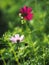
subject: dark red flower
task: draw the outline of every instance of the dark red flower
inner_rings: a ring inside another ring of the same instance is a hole
[[[31,20],[33,16],[33,13],[31,13],[32,9],[32,8],[25,6],[24,7],[20,9],[20,12],[24,19],[27,20]]]

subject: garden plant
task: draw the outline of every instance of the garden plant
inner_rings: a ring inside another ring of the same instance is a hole
[[[49,0],[0,0],[0,65],[49,65]]]

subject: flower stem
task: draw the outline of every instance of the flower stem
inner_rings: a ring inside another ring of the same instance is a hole
[[[6,65],[6,63],[2,55],[3,54],[1,54],[3,62],[4,62],[4,65]]]
[[[43,64],[45,65],[45,56],[44,51],[45,53],[44,46],[43,49]]]

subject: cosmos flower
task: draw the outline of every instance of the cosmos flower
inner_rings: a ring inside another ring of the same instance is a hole
[[[26,20],[31,20],[33,17],[33,13],[31,13],[32,9],[32,8],[25,6],[24,7],[20,9],[20,11],[21,17],[22,17]]]
[[[11,37],[10,40],[11,41],[14,43],[21,42],[23,41],[24,37],[24,35],[19,36],[19,34],[15,34],[17,35]]]

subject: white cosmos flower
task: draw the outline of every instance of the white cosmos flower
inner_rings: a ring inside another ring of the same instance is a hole
[[[17,35],[11,37],[10,40],[11,41],[14,43],[15,43],[19,42],[17,41],[22,42],[24,38],[24,35],[22,35],[20,36],[19,34],[15,34]]]

